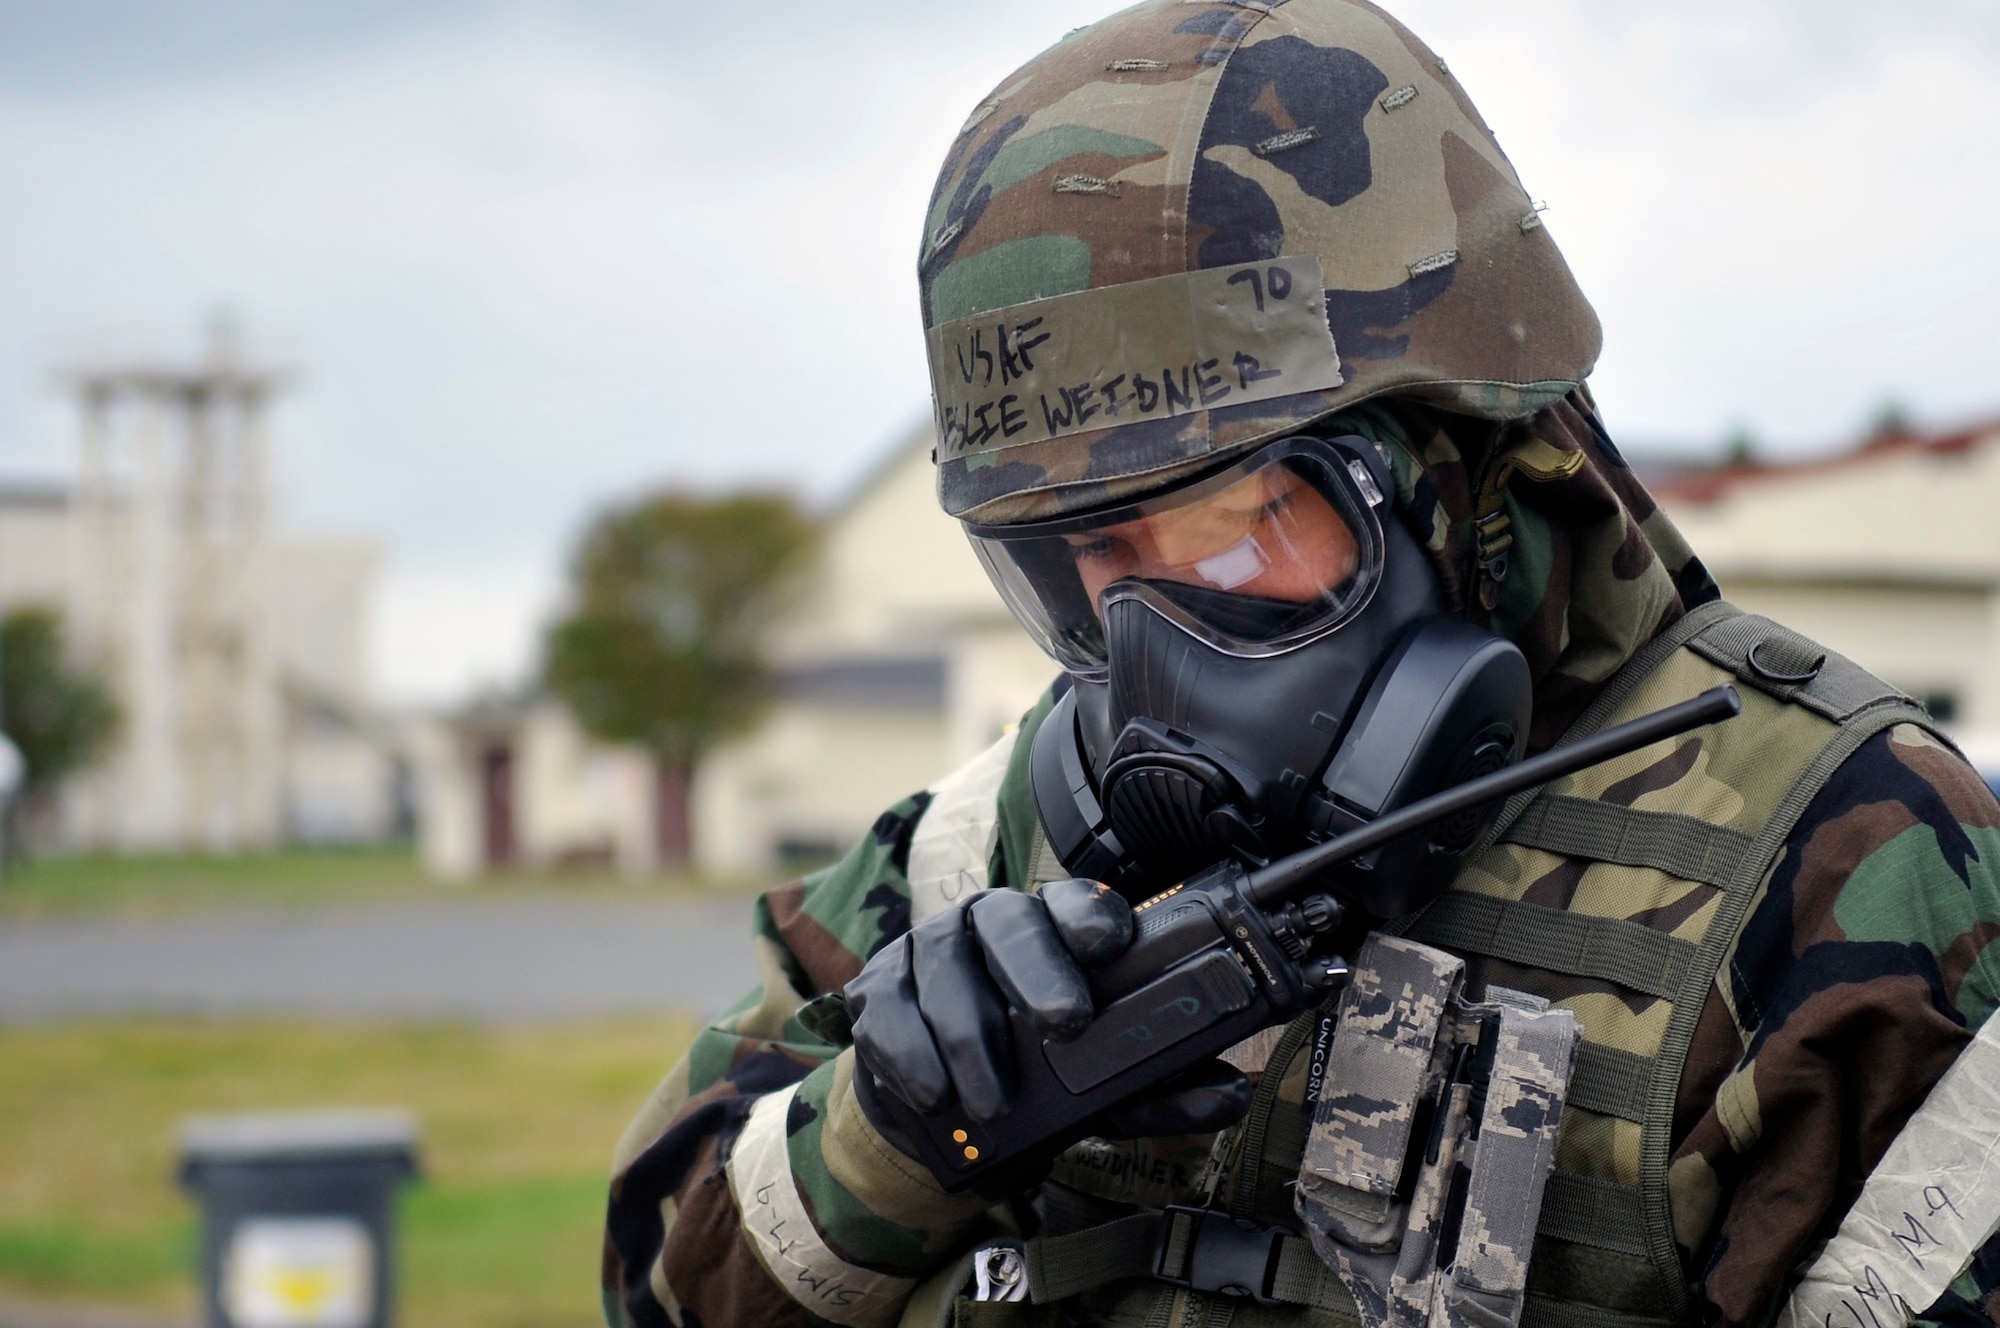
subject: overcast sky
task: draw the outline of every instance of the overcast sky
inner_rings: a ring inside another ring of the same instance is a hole
[[[935,168],[964,115],[1001,76],[1064,32],[1110,11],[1087,0],[880,0],[869,6],[782,0],[737,9],[672,0],[509,4],[446,0],[0,0],[0,477],[68,474],[76,424],[47,377],[59,364],[116,350],[189,351],[210,309],[233,306],[251,342],[302,367],[304,386],[277,418],[284,519],[296,528],[377,533],[391,549],[372,633],[379,688],[390,701],[439,700],[527,676],[537,630],[559,590],[563,549],[597,502],[656,483],[785,482],[824,502],[923,417],[927,403],[912,272],[918,223]],[[1509,0],[1409,0],[1391,6],[1446,58],[1493,124],[1604,320],[1607,346],[1594,384],[1615,436],[1640,445],[1709,448],[1741,428],[1778,454],[1840,445],[1889,397],[1937,424],[2000,413],[2000,7],[1987,0]]]

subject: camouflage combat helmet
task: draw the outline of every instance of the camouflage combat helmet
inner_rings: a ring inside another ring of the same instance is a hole
[[[1506,157],[1445,64],[1398,22],[1365,0],[1147,0],[1069,36],[1008,78],[972,112],[942,167],[926,222],[918,269],[939,431],[939,498],[949,514],[988,523],[1014,523],[1090,508],[1162,485],[1361,400],[1392,393],[1484,419],[1515,419],[1559,400],[1588,375],[1600,346],[1599,325]]]

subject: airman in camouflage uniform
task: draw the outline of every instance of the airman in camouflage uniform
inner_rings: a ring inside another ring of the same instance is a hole
[[[981,100],[950,151],[925,225],[919,275],[940,400],[939,491],[948,513],[995,524],[1092,509],[1183,480],[1269,440],[1307,429],[1368,437],[1394,464],[1393,510],[1426,548],[1453,610],[1518,643],[1535,677],[1531,750],[1601,722],[1633,693],[1682,694],[1731,674],[1701,643],[1731,629],[1716,586],[1618,454],[1583,383],[1598,353],[1598,326],[1513,170],[1444,63],[1386,14],[1360,0],[1150,0],[1067,37]],[[1527,1275],[1531,1319],[1593,1325],[1696,1319],[1732,1325],[1767,1324],[1899,1130],[2000,1001],[2000,805],[1919,715],[1872,733],[1828,772],[1804,806],[1785,809],[1778,748],[1809,716],[1782,685],[1754,697],[1735,731],[1695,732],[1576,777],[1524,808],[1428,916],[1398,925],[1465,958],[1467,990],[1516,989],[1577,1014],[1599,1086],[1565,1108],[1554,1163],[1573,1196],[1660,1189],[1663,1204],[1618,1222],[1543,1222]],[[1311,1020],[1245,1043],[1231,1058],[1259,1078],[1251,1121],[1213,1138],[1090,1140],[1065,1152],[1028,1210],[950,1194],[874,1130],[854,1100],[854,1054],[803,1007],[853,980],[869,957],[972,889],[1031,890],[1051,875],[1026,768],[1033,738],[1064,681],[973,765],[890,809],[844,861],[758,901],[754,928],[762,985],[699,1036],[618,1145],[602,1281],[608,1322],[623,1325],[976,1323],[989,1319],[1146,1324],[1354,1323],[1356,1306],[1330,1294],[1267,1307],[1127,1276],[1030,1303],[970,1299],[972,1250],[1175,1203],[1299,1229],[1294,1192],[1320,1082]],[[1067,298],[1137,299],[1140,283],[1315,254],[1331,355],[1292,392],[1240,373],[1134,358],[1152,393],[1102,375],[1060,384],[1037,377],[1026,306]],[[1553,808],[1709,824],[1699,855],[1606,859],[1562,851]],[[1628,943],[1697,986],[1636,985],[1582,945],[1568,972],[1494,939],[1507,916]],[[2000,1241],[1992,1242],[1921,1319],[1939,1324],[2000,1324]],[[954,386],[936,364],[984,321],[994,324],[983,374],[976,355]],[[1758,880],[1734,883],[1729,869],[1765,825],[1784,827]],[[1671,1260],[1675,1285],[1651,1297],[1643,1272]],[[945,840],[961,849],[949,888],[934,865]]]

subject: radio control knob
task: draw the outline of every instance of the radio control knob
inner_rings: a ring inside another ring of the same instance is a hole
[[[1315,894],[1301,901],[1299,905],[1300,914],[1304,925],[1310,933],[1319,934],[1330,930],[1340,922],[1343,911],[1338,901],[1326,894]]]
[[[1316,991],[1329,992],[1345,986],[1351,977],[1349,966],[1345,960],[1337,956],[1321,956],[1305,966],[1302,976],[1306,986]]]

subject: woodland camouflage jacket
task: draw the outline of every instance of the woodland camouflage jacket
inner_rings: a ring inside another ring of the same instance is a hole
[[[1675,1174],[1712,1174],[1713,1181],[1675,1191],[1675,1223],[1689,1271],[1715,1320],[1730,1325],[1766,1322],[1788,1271],[1832,1231],[1874,1161],[2000,997],[2000,875],[2000,809],[1970,769],[1938,745],[1895,729],[1872,739],[1848,760],[1804,816],[1727,972],[1734,1001],[1712,993],[1683,1072],[1674,1133]],[[758,900],[753,931],[765,985],[704,1031],[634,1123],[618,1151],[603,1268],[607,1322],[619,1326],[801,1324],[821,1321],[767,1274],[723,1167],[758,1099],[799,1085],[785,1122],[790,1163],[814,1237],[850,1264],[914,1282],[1009,1219],[939,1192],[910,1164],[887,1155],[843,1091],[853,1058],[811,1034],[792,1016],[808,997],[844,986],[871,952],[910,926],[909,852],[931,795],[923,792],[893,807],[842,863]],[[1208,1140],[1074,1149],[1057,1177],[1087,1194],[1152,1205],[1197,1200]],[[1035,839],[1024,757],[1046,703],[1024,722],[1003,782],[992,885],[1020,884]],[[1969,1327],[2000,1322],[2000,1240],[1924,1317]],[[1140,1323],[1146,1297],[1095,1304],[1096,1317]],[[1534,889],[1557,903],[1575,875],[1554,872]]]
[[[1911,725],[1873,736],[1840,766],[1796,823],[1695,1023],[1671,1121],[1672,1227],[1688,1279],[1710,1321],[1763,1324],[1777,1312],[1789,1274],[1830,1235],[1889,1141],[2000,999],[2000,805],[1964,761]],[[1051,874],[1040,861],[1025,755],[1049,699],[974,767],[891,808],[844,861],[758,901],[753,932],[763,983],[699,1036],[620,1141],[609,1209],[603,1275],[606,1315],[612,1326],[891,1323],[919,1281],[1013,1217],[944,1193],[865,1125],[845,1084],[853,1061],[795,1017],[805,1000],[844,987],[871,954],[942,902],[938,884],[910,865],[925,854],[926,810],[974,778],[997,797],[997,832],[982,879],[948,887],[1022,888]],[[1581,392],[1528,419],[1495,425],[1398,403],[1349,410],[1336,423],[1383,445],[1397,468],[1396,510],[1430,549],[1454,609],[1520,643],[1536,676],[1534,748],[1554,742],[1638,649],[1718,591],[1621,460]],[[1055,1176],[1073,1191],[1145,1205],[1199,1201],[1209,1140],[1075,1148]],[[2000,1324],[2000,1241],[1926,1315],[1937,1323]],[[1590,863],[1559,861],[1520,885],[1528,902],[1559,909],[1583,908]],[[1152,1284],[1084,1306],[1088,1319],[1139,1324],[1155,1298]],[[1511,573],[1495,567],[1481,535],[1499,512],[1511,534]],[[787,1183],[737,1189],[749,1152],[776,1167]],[[1593,795],[1629,805],[1647,793],[1646,781],[1623,781]],[[1303,1094],[1304,1064],[1280,1065],[1280,1095]],[[846,1270],[836,1298],[814,1300],[828,1285],[814,1267]],[[1574,1002],[1641,1001],[1607,988],[1575,993]],[[1558,1147],[1617,1149],[1619,1140],[1576,1137]],[[806,1268],[781,1287],[766,1266]],[[1542,1267],[1541,1277],[1588,1276],[1590,1270]],[[1673,916],[1631,919],[1671,931]],[[1519,986],[1496,964],[1485,978]]]

